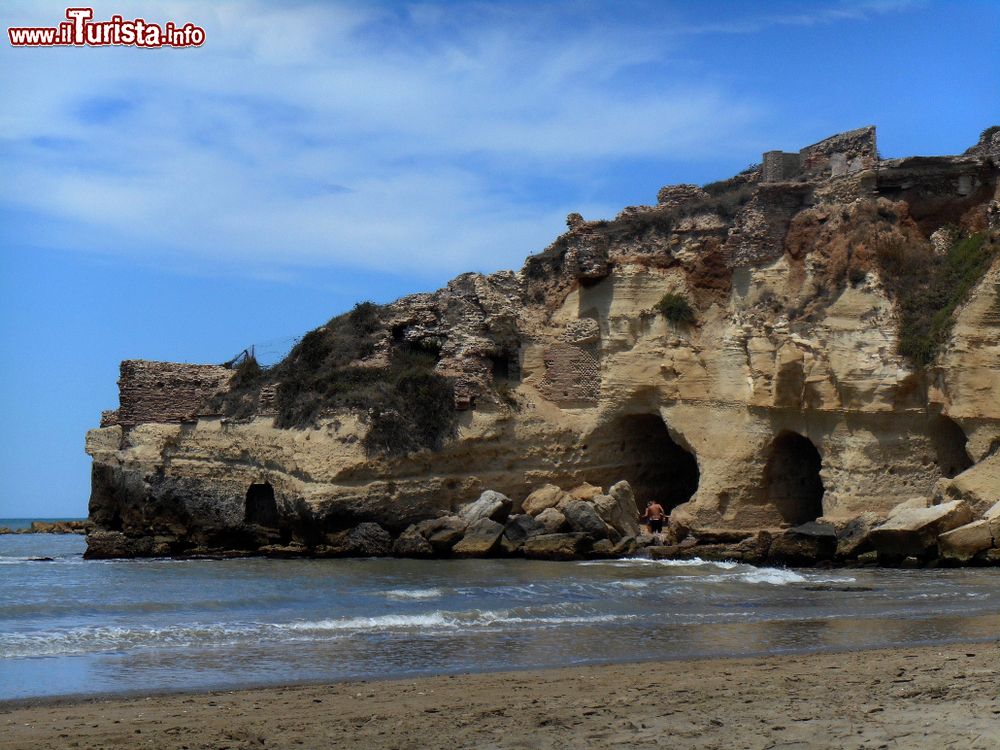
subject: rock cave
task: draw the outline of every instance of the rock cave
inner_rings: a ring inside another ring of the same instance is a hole
[[[936,454],[936,459],[942,475],[947,478],[952,478],[971,467],[973,463],[966,449],[967,437],[960,427],[955,421],[944,415],[938,415],[931,419],[928,426],[929,435]]]
[[[793,431],[783,431],[772,442],[764,472],[763,483],[766,501],[775,507],[784,522],[795,525],[815,520],[823,514],[822,500],[824,493],[824,488],[820,475],[822,461],[819,452],[809,439]]]
[[[270,483],[255,483],[250,485],[246,495],[245,506],[245,523],[274,528],[279,525],[279,516],[273,488]]]
[[[695,456],[676,442],[670,435],[666,424],[658,414],[623,415],[595,433],[588,440],[587,448],[597,464],[587,480],[605,487],[625,478],[632,487],[640,510],[648,500],[658,500],[667,511],[689,500],[697,490],[699,481],[699,469]]]

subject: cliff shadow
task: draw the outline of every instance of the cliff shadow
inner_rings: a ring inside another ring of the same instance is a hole
[[[585,480],[605,488],[621,480],[627,480],[633,489],[637,504],[641,509],[648,500],[657,500],[667,511],[689,500],[697,490],[700,476],[697,460],[691,452],[680,445],[672,438],[665,422],[658,414],[641,413],[621,416],[591,433],[584,446],[587,452],[589,467],[585,472]]]
[[[784,430],[771,443],[764,471],[763,480],[765,501],[775,507],[784,522],[795,525],[815,520],[823,514],[822,500],[825,490],[820,474],[822,459],[815,445],[807,438],[795,432]]]
[[[967,437],[959,425],[949,417],[942,415],[937,415],[930,419],[928,425],[928,433],[936,455],[936,460],[942,475],[947,478],[952,478],[969,468],[974,464],[967,451]]]

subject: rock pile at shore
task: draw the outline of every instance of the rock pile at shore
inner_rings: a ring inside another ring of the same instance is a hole
[[[32,534],[41,533],[64,534],[87,534],[94,530],[94,523],[89,520],[33,521],[28,528],[12,529],[8,527],[0,527],[0,535],[13,534]]]

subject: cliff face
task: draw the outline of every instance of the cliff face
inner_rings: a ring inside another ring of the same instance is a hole
[[[412,523],[449,512],[490,488],[514,498],[515,511],[529,491],[547,482],[567,489],[586,481],[604,488],[626,478],[640,503],[655,497],[672,509],[672,526],[708,536],[774,530],[820,518],[841,524],[867,511],[882,517],[904,500],[958,497],[982,504],[997,500],[1000,421],[1000,133],[991,131],[963,156],[878,160],[873,127],[834,137],[796,153],[768,152],[761,167],[714,185],[664,187],[655,206],[628,207],[614,221],[589,221],[571,214],[568,231],[516,273],[462,275],[437,292],[404,298],[377,310],[354,371],[385,366],[402,349],[432,352],[434,373],[447,377],[454,388],[455,434],[436,449],[381,453],[371,450],[372,411],[326,403],[304,427],[284,427],[282,384],[306,354],[300,348],[276,376],[260,378],[243,392],[240,418],[224,415],[232,370],[137,362],[122,363],[121,407],[87,435],[87,452],[94,458],[91,516],[101,530],[91,543],[97,554],[171,554],[294,544],[307,552],[360,522],[375,521],[396,535]]]

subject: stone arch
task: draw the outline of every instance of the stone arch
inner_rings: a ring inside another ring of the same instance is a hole
[[[807,438],[796,432],[784,430],[772,441],[764,471],[763,481],[765,500],[775,507],[784,522],[795,525],[814,520],[823,514],[822,499],[825,491],[820,474],[822,459],[815,445]]]
[[[274,528],[279,526],[279,515],[274,490],[269,482],[251,484],[246,493],[244,516],[245,523]]]
[[[971,467],[974,463],[967,452],[967,437],[959,425],[952,419],[944,415],[938,415],[931,418],[928,425],[928,431],[936,456],[937,463],[943,476],[947,478],[951,478]]]
[[[658,413],[634,413],[620,416],[596,430],[588,437],[585,447],[590,468],[585,473],[586,481],[606,488],[617,481],[627,480],[633,489],[636,501],[640,508],[649,500],[657,500],[668,510],[691,499],[698,487],[700,474],[697,461],[693,453],[678,444],[670,434],[666,424]]]

